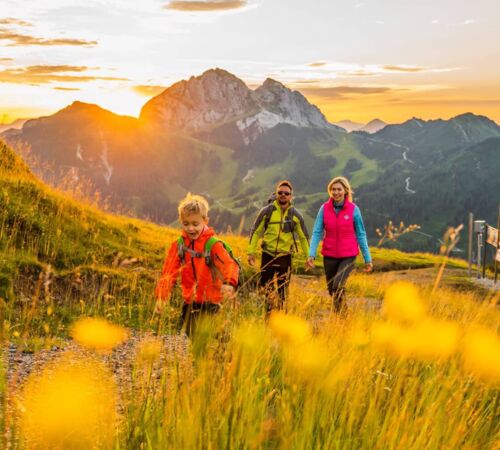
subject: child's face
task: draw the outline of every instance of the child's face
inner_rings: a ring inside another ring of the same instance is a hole
[[[180,221],[182,230],[184,231],[191,240],[197,239],[203,230],[205,226],[208,222],[208,218],[206,218],[197,213],[193,214],[181,215]]]

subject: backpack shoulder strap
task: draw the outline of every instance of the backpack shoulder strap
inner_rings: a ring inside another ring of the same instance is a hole
[[[308,242],[309,240],[309,233],[303,217],[301,213],[296,208],[292,206],[290,209],[290,213],[293,221],[293,216],[297,217],[297,218],[307,240]]]
[[[274,211],[276,209],[274,204],[272,203],[265,207],[264,218],[264,231],[266,231],[270,222],[270,221],[272,214]]]
[[[179,236],[178,240],[177,238],[177,248],[179,259],[180,257],[181,264],[185,264],[185,249],[184,240],[182,236]]]
[[[212,236],[205,242],[204,249],[204,255],[205,259],[210,258],[211,251],[214,245],[218,242],[223,242],[217,238],[213,236]],[[207,262],[207,265],[209,265],[209,262]]]
[[[250,240],[251,240],[255,232],[259,226],[262,221],[264,221],[264,232],[266,231],[272,214],[275,208],[274,204],[270,202],[270,204],[263,207],[259,212],[250,231]]]

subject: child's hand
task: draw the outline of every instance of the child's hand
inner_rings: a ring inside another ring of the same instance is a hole
[[[249,254],[251,255],[248,255],[248,262],[250,266],[254,266],[255,265],[256,259],[254,255],[253,254]]]
[[[155,309],[155,313],[160,314],[161,314],[166,304],[166,302],[159,299],[157,301],[156,299]]]
[[[221,293],[222,295],[225,300],[231,299],[235,297],[235,288],[231,285],[227,284],[223,284],[221,288]]]

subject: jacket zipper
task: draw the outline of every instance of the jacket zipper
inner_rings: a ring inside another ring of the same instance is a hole
[[[194,259],[192,255],[191,256],[191,260],[192,268],[194,276],[194,277],[197,284],[197,277],[195,268]],[[194,253],[194,241],[195,240],[191,241],[191,247]]]
[[[279,254],[278,253],[279,242],[282,226],[284,214],[280,206],[279,210],[281,215],[279,228],[277,240],[277,243],[275,251],[275,256]]]

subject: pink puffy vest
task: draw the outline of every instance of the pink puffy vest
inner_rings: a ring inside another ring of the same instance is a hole
[[[359,248],[355,232],[353,213],[354,215],[355,204],[345,199],[343,208],[336,215],[334,209],[333,200],[329,199],[323,206],[323,217],[325,234],[323,239],[322,254],[323,256],[339,258],[351,257],[359,254]]]

